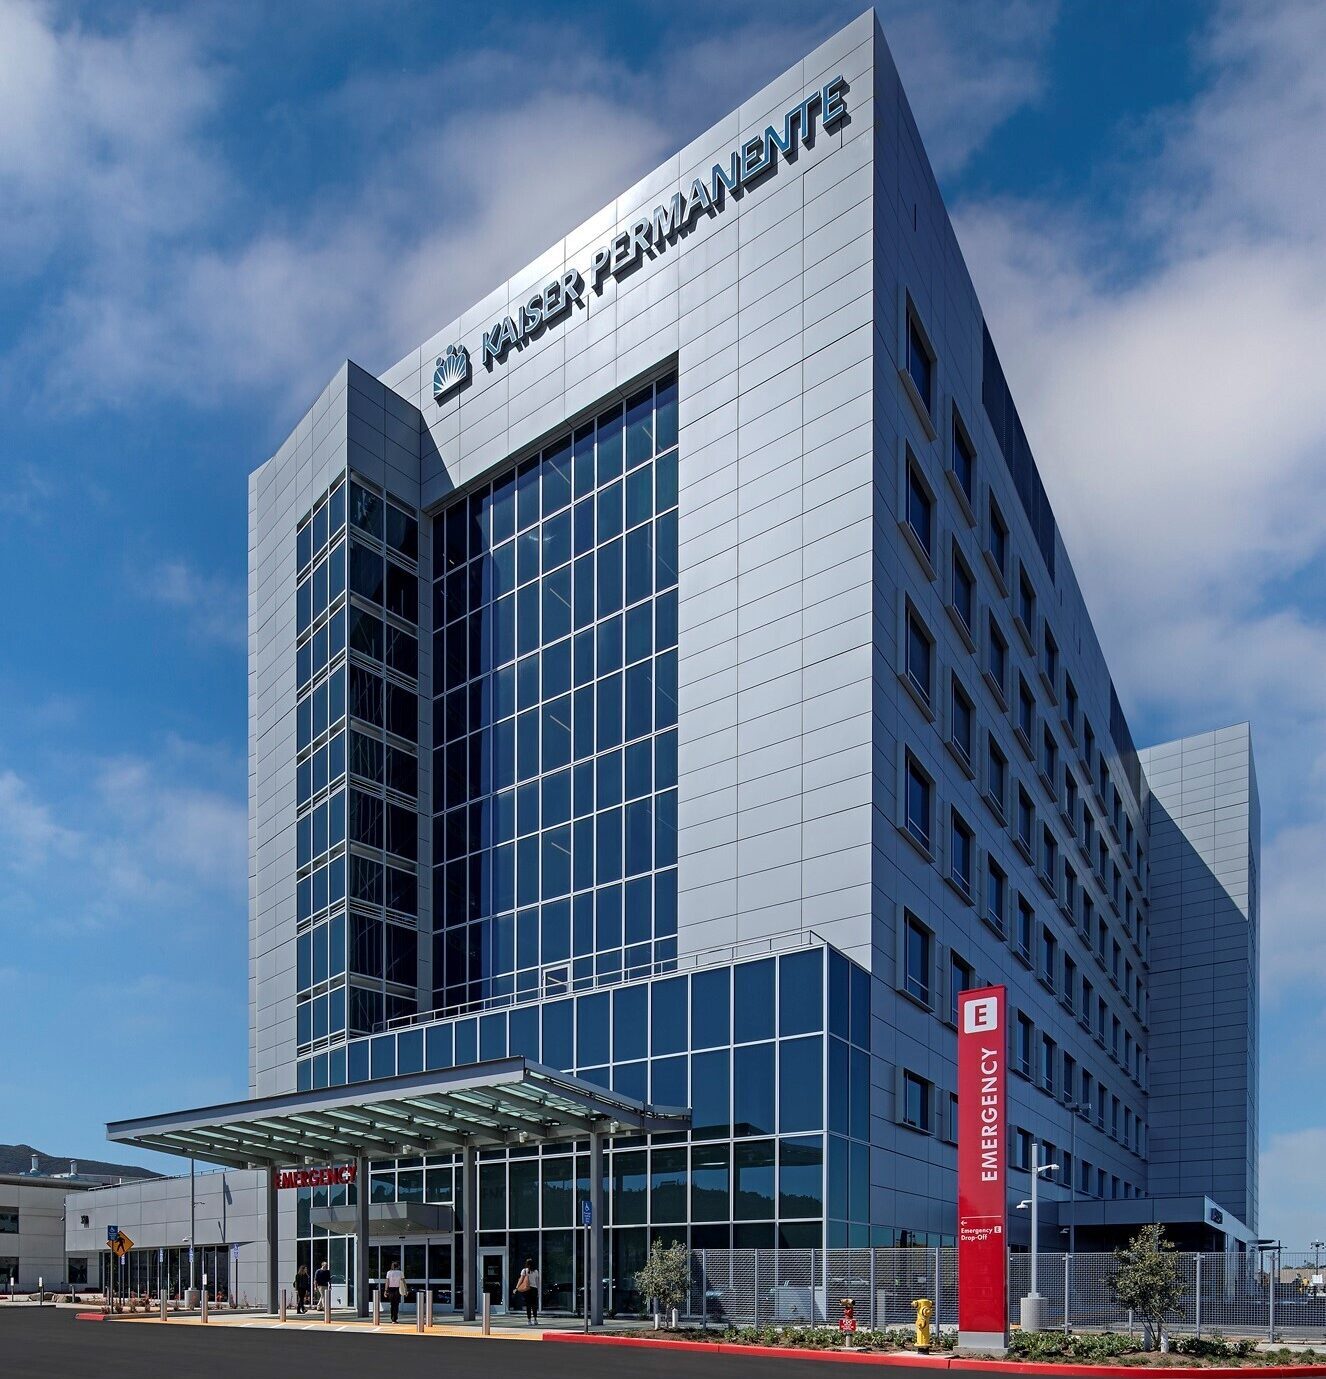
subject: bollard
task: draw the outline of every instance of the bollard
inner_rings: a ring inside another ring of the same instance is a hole
[[[208,1294],[205,1288],[201,1293],[200,1298],[200,1321],[205,1324],[208,1322]]]
[[[374,1287],[372,1291],[372,1323],[375,1328],[381,1325],[381,1301],[379,1288]]]
[[[331,1303],[332,1297],[330,1285],[323,1290],[323,1319],[325,1324],[330,1324],[331,1320]]]
[[[415,1316],[415,1328],[417,1333],[422,1333],[424,1329],[424,1308],[423,1297],[417,1295],[416,1299]]]
[[[287,1290],[283,1288],[281,1292],[279,1311],[279,1321],[284,1324],[287,1319]]]
[[[491,1309],[492,1303],[491,1296],[485,1290],[482,1300],[482,1334],[488,1337],[491,1333]]]
[[[168,1320],[168,1301],[166,1293],[163,1288],[159,1299],[160,1313],[160,1320]]]
[[[429,1329],[433,1328],[433,1294],[431,1288],[424,1291],[425,1323],[425,1327]]]

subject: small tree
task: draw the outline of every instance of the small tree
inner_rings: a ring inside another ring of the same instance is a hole
[[[1166,1318],[1171,1315],[1181,1316],[1184,1288],[1174,1254],[1175,1245],[1165,1238],[1163,1226],[1145,1225],[1126,1247],[1114,1250],[1116,1269],[1108,1281],[1111,1291],[1121,1306],[1129,1309],[1143,1320],[1149,1347],[1158,1337],[1161,1350],[1168,1350],[1168,1338],[1164,1329]]]
[[[658,1307],[667,1313],[680,1307],[688,1294],[690,1283],[690,1263],[689,1252],[685,1244],[680,1242],[665,1246],[661,1240],[654,1240],[646,1264],[635,1276],[636,1287],[644,1297],[654,1299]]]

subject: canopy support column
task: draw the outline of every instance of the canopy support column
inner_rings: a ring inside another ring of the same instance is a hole
[[[477,1233],[477,1150],[471,1143],[462,1150],[462,1279],[464,1320],[471,1321],[475,1319],[478,1287]]]
[[[280,1301],[279,1266],[279,1220],[278,1169],[273,1166],[268,1166],[266,1176],[267,1276],[267,1311],[274,1315],[278,1313]]]
[[[371,1192],[369,1159],[361,1154],[356,1160],[356,1215],[354,1276],[356,1312],[358,1317],[367,1318],[369,1314],[369,1212]]]
[[[591,1326],[601,1326],[603,1322],[603,1289],[604,1269],[603,1252],[604,1236],[603,1221],[604,1201],[603,1178],[603,1143],[605,1136],[600,1130],[590,1135],[590,1182],[589,1186],[591,1209],[589,1277],[586,1281],[589,1301],[589,1318]]]

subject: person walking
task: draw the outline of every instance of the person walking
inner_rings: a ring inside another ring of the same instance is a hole
[[[313,1278],[316,1290],[316,1300],[319,1308],[324,1307],[332,1280],[332,1276],[326,1260],[323,1259]]]
[[[523,1300],[528,1324],[533,1325],[538,1323],[540,1279],[539,1272],[532,1258],[527,1258],[516,1285],[516,1292]]]
[[[395,1325],[398,1321],[399,1310],[403,1294],[407,1292],[403,1273],[398,1264],[394,1261],[385,1276],[385,1288],[390,1307],[391,1322]]]
[[[301,1264],[297,1271],[293,1285],[297,1303],[297,1313],[301,1314],[308,1310],[311,1288],[311,1282],[307,1264]]]

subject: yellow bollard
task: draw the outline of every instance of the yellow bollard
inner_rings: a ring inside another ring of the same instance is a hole
[[[921,1354],[928,1354],[931,1348],[934,1303],[929,1298],[914,1299],[911,1304],[916,1309],[915,1326],[915,1350]]]

